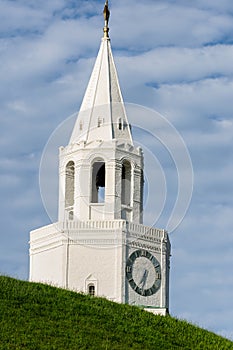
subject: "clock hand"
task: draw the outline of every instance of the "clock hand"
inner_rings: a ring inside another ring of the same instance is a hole
[[[142,277],[140,281],[139,286],[142,284],[142,288],[143,290],[146,282],[146,280],[148,276],[149,271],[145,269]]]

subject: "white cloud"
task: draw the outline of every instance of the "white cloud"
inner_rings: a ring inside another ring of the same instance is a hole
[[[189,48],[159,48],[136,56],[130,57],[115,58],[119,65],[119,70],[125,81],[129,80],[123,77],[131,78],[135,77],[135,79],[138,83],[151,84],[158,88],[160,85],[167,84],[171,85],[175,84],[190,83],[210,78],[215,78],[227,76],[232,76],[233,72],[231,61],[233,50],[232,45],[217,45],[213,46],[203,47],[193,49]],[[129,88],[131,87],[129,82],[128,84]]]
[[[230,35],[233,24],[228,13],[216,13],[215,9],[205,8],[201,6],[198,7],[196,3],[192,2],[187,5],[187,2],[158,2],[151,4],[144,2],[127,1],[127,4],[124,3],[124,10],[122,14],[122,2],[118,3],[113,7],[114,15],[112,22],[112,30],[117,33],[118,41],[113,33],[114,40],[116,39],[117,43],[120,47],[128,45],[128,47],[137,50],[149,48],[156,46],[182,46],[191,47],[203,44],[207,44],[213,42],[224,39],[226,35]],[[137,23],[144,23],[139,27]],[[140,42],[140,49],[137,43]]]

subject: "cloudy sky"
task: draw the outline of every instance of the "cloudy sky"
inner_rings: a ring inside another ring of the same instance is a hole
[[[170,121],[182,137],[189,151],[192,160],[194,176],[193,196],[186,216],[177,229],[171,233],[172,253],[171,265],[170,310],[172,315],[186,319],[208,329],[233,339],[233,180],[233,117],[232,112],[233,90],[233,2],[229,0],[162,0],[111,0],[110,5],[111,11],[110,30],[111,42],[125,101],[154,109]],[[42,203],[38,179],[40,162],[44,147],[53,130],[64,120],[78,110],[98,51],[103,26],[102,11],[104,1],[66,0],[35,1],[31,0],[0,0],[0,95],[1,117],[0,159],[1,221],[0,248],[0,273],[24,279],[28,279],[28,250],[29,230],[51,223]]]

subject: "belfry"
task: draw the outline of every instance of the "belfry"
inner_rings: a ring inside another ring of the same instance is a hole
[[[169,272],[170,244],[167,231],[143,225],[143,204],[144,166],[142,149],[134,146],[131,131],[126,112],[111,49],[108,26],[110,13],[107,0],[104,7],[104,32],[99,51],[68,145],[59,149],[59,205],[58,222],[32,231],[30,235],[30,281],[42,282],[88,294],[105,297],[116,302],[137,305],[155,313],[165,315],[169,307]]]

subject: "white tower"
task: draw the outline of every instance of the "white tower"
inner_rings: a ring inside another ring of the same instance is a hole
[[[143,154],[141,149],[134,146],[113,59],[108,32],[109,9],[107,0],[104,9],[105,26],[100,48],[95,64],[78,116],[68,146],[60,147],[59,164],[59,207],[58,222],[30,232],[30,280],[53,284],[57,286],[104,297],[117,302],[139,305],[155,313],[164,314],[168,311],[170,245],[168,235],[164,230],[143,226]]]

